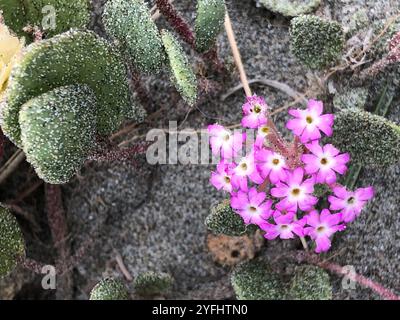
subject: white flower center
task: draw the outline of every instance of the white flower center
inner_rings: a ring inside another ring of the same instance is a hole
[[[324,166],[328,165],[329,162],[327,158],[326,157],[322,157],[320,161],[321,165],[325,165]]]
[[[290,228],[290,226],[286,224],[283,224],[279,226],[280,231],[288,231]]]
[[[318,115],[314,112],[310,112],[310,113],[305,114],[303,118],[304,124],[309,130],[311,130],[315,128],[320,123],[320,119]]]
[[[301,189],[299,188],[293,188],[291,191],[292,196],[297,197],[299,197],[301,193]]]
[[[323,234],[327,231],[327,227],[324,225],[320,225],[316,228],[316,232],[319,234]]]
[[[304,189],[300,186],[292,186],[290,189],[288,196],[288,200],[292,202],[296,202],[301,200],[304,198],[305,194]]]
[[[258,212],[258,208],[254,206],[249,206],[248,211],[250,214],[256,215]]]
[[[269,134],[270,130],[271,129],[267,126],[263,126],[265,127],[262,127],[260,131],[264,134],[266,135]]]
[[[259,114],[262,110],[262,109],[261,105],[257,104],[255,104],[253,110],[254,113]]]
[[[353,196],[349,197],[347,200],[347,204],[350,205],[354,205],[356,201],[356,198]]]
[[[272,164],[275,166],[281,165],[280,164],[281,162],[279,158],[275,158],[272,160]]]
[[[235,170],[236,173],[241,176],[245,176],[251,173],[252,167],[251,163],[248,162],[246,158],[245,160],[242,160],[238,165]]]

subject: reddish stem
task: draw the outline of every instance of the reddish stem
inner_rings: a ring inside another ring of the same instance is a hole
[[[362,70],[361,76],[360,74],[361,79],[366,79],[368,77],[372,78],[374,77],[381,72],[388,66],[392,64],[396,63],[400,61],[400,32],[399,32],[392,38],[389,44],[389,52],[387,56],[376,62],[371,66],[363,71]]]
[[[386,288],[380,284],[374,281],[356,273],[351,280],[353,280],[362,286],[368,288],[372,290],[383,298],[389,300],[400,300],[400,296],[397,295],[389,289]],[[337,264],[329,262],[320,261],[318,257],[314,255],[308,254],[303,252],[298,255],[298,260],[307,262],[322,268],[338,275],[343,275],[343,267]]]
[[[378,294],[382,297],[388,300],[400,300],[400,297],[398,296],[390,290],[384,287],[380,284],[359,274],[355,274],[353,280],[363,286],[367,288],[369,288]],[[343,274],[342,271],[342,266],[336,264],[330,263],[324,263],[322,262],[317,265],[327,270],[340,275]]]
[[[71,256],[71,249],[67,241],[68,233],[68,229],[66,217],[63,206],[61,186],[46,184],[45,189],[46,205],[48,221],[52,236],[55,248],[57,249],[58,256],[57,263],[58,275],[63,277],[58,280],[57,296],[58,296],[64,299],[72,298],[72,291],[73,283],[72,274],[68,272],[65,274],[61,274],[60,271],[69,260]]]
[[[24,268],[33,272],[36,274],[41,274],[43,269],[45,266],[46,265],[35,260],[27,258],[24,259],[22,259],[20,263]]]
[[[225,70],[225,66],[223,61],[219,58],[217,46],[215,46],[207,52],[203,54],[203,57],[207,60],[211,61],[217,72],[221,73]]]
[[[56,247],[62,251],[66,251],[65,249],[61,249],[64,247],[64,243],[68,235],[67,224],[63,207],[62,202],[62,195],[60,186],[46,184],[45,186],[46,196],[47,214],[49,225],[51,229],[52,237]],[[62,252],[61,256],[65,257],[65,252]]]
[[[267,188],[268,188],[269,184],[270,183],[268,178],[266,178],[264,182],[258,187],[258,191],[261,192],[266,192]]]
[[[130,86],[132,91],[136,93],[140,103],[144,106],[147,112],[150,113],[154,112],[153,107],[154,109],[154,102],[153,100],[144,86],[143,87],[142,81],[140,75],[134,68],[132,64],[133,63],[128,63],[128,71],[130,75]]]
[[[193,48],[195,48],[195,39],[194,34],[190,26],[187,22],[179,13],[171,3],[167,0],[156,0],[156,5],[159,10],[169,23],[182,38],[186,42]]]
[[[302,164],[300,160],[301,155],[300,148],[296,139],[293,144],[294,145],[289,145],[281,135],[270,117],[268,117],[268,121],[267,126],[271,129],[271,133],[266,136],[266,138],[269,142],[270,146],[274,149],[274,151],[282,155],[287,159],[287,163],[290,168],[295,168]]]

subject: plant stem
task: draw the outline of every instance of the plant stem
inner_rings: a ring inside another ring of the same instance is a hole
[[[207,52],[202,55],[204,59],[211,61],[217,72],[221,73],[223,72],[225,68],[224,63],[219,57],[218,52],[218,48],[216,44],[213,48],[212,48]]]
[[[152,19],[155,20],[159,19],[161,16],[161,14],[157,7],[157,5],[154,5],[151,9],[150,11],[152,15]],[[173,0],[168,0],[170,1],[168,2],[172,4],[175,1]]]
[[[57,265],[62,269],[71,256],[71,250],[67,241],[68,233],[68,228],[65,214],[62,201],[62,192],[60,186],[46,184],[45,188],[46,206],[48,221],[54,244],[58,254]],[[59,280],[58,290],[57,293],[62,297],[72,297],[72,292],[73,280],[70,272],[65,272]]]
[[[309,250],[307,242],[305,238],[306,237],[300,237],[301,242],[303,247],[305,251],[308,251]],[[295,215],[294,220],[297,221],[298,221],[298,219],[297,215]]]
[[[269,178],[266,178],[262,184],[258,187],[258,192],[266,192],[267,188],[269,185]]]
[[[131,90],[137,93],[137,95],[139,102],[143,105],[147,112],[151,112],[154,106],[154,102],[153,100],[146,89],[143,85],[142,83],[140,74],[135,70],[133,65],[130,61],[128,64],[128,71],[130,75],[130,82]]]
[[[272,130],[271,134],[267,135],[267,138],[274,149],[283,156],[287,158],[289,163],[288,164],[289,166],[294,167],[298,164],[298,160],[299,156],[297,151],[294,147],[292,148],[288,144],[283,138],[279,132],[270,116],[268,116],[268,127]],[[247,97],[252,96],[252,93],[239,50],[235,37],[231,20],[227,11],[225,19],[225,28],[231,48],[233,55],[235,63],[239,72],[242,85],[244,90]]]
[[[157,7],[161,14],[165,17],[168,22],[175,30],[179,34],[183,40],[189,44],[193,48],[195,48],[195,38],[192,30],[190,26],[184,18],[182,17],[169,0],[156,0]]]
[[[117,251],[115,259],[120,270],[128,282],[132,282],[133,280],[133,278],[126,266],[124,262],[123,261],[122,257]]]
[[[239,49],[236,41],[235,36],[230,18],[228,12],[226,13],[225,22],[225,28],[228,38],[229,44],[230,44],[234,60],[239,72],[241,81],[246,95],[248,97],[252,96],[252,93],[247,77],[241,57]]]
[[[228,13],[227,11],[225,19],[225,28],[231,48],[235,63],[239,72],[240,77],[243,88],[247,97],[252,96],[252,92],[249,83],[242,60],[233,29],[233,27]],[[296,166],[297,160],[291,149],[281,135],[277,129],[276,126],[270,117],[268,117],[268,125],[272,132],[267,138],[278,153],[287,158],[292,166]]]
[[[4,182],[14,171],[25,159],[25,155],[21,150],[17,150],[13,155],[0,170],[0,184]]]
[[[35,260],[27,258],[25,258],[20,262],[21,264],[24,268],[33,272],[36,274],[41,274],[42,272],[42,270],[45,266],[45,264],[38,262]]]
[[[355,273],[351,279],[356,282],[362,286],[368,288],[372,290],[383,298],[389,300],[400,300],[400,297],[390,290],[386,288],[380,284],[359,274]],[[341,276],[343,275],[343,267],[337,264],[332,263],[327,261],[321,261],[318,256],[303,252],[297,255],[296,259],[300,262],[304,261],[322,268],[326,270]]]

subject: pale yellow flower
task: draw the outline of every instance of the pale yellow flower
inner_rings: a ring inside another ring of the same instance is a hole
[[[12,34],[9,30],[6,25],[0,23],[0,97],[6,89],[13,65],[17,62],[21,55],[22,50],[24,46],[24,39],[20,39]]]

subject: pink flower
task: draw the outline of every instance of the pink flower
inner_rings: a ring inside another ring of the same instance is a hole
[[[232,196],[231,201],[231,207],[236,210],[243,219],[246,224],[255,224],[259,225],[271,216],[271,212],[272,200],[263,201],[266,199],[266,194],[263,192],[258,192],[256,188],[252,188],[247,192],[239,191],[237,194]]]
[[[316,252],[318,253],[328,251],[331,246],[331,242],[330,238],[333,234],[346,228],[343,224],[339,224],[342,218],[340,214],[331,214],[328,209],[323,209],[320,215],[316,209],[303,218],[308,226],[304,230],[304,234],[310,236],[316,243]]]
[[[270,150],[264,149],[259,150],[261,151],[256,152],[256,156],[257,168],[260,173],[262,178],[266,179],[268,176],[271,183],[275,184],[285,179],[286,177],[286,173],[285,169],[288,169],[285,162],[285,158],[279,154]]]
[[[253,152],[248,155],[240,160],[240,161],[233,170],[232,183],[235,188],[239,188],[245,191],[247,190],[248,181],[247,178],[248,178],[255,183],[260,184],[264,181],[259,174],[256,168],[254,157],[254,153]]]
[[[208,130],[210,137],[210,142],[213,154],[217,156],[221,155],[222,159],[230,159],[236,156],[242,148],[242,145],[246,138],[244,133],[237,132],[233,133],[229,130],[220,125],[216,124],[208,126]]]
[[[318,141],[314,141],[314,142],[306,146],[311,152],[311,154],[305,154],[302,156],[302,160],[305,164],[305,171],[309,174],[315,174],[316,178],[316,183],[324,183],[331,184],[336,182],[336,172],[343,175],[347,170],[346,163],[350,162],[350,155],[347,153],[343,154],[339,154],[340,151],[330,144],[328,144],[322,147],[319,145]]]
[[[303,228],[304,224],[300,221],[294,221],[295,213],[288,213],[283,215],[277,210],[274,215],[274,220],[276,224],[272,224],[266,221],[260,224],[260,228],[266,232],[264,236],[267,240],[272,240],[278,237],[278,236],[282,239],[293,239],[295,234],[300,237],[304,236],[303,235]]]
[[[334,115],[330,114],[322,115],[323,109],[323,103],[319,101],[314,100],[310,100],[308,104],[308,108],[306,110],[296,109],[289,110],[289,114],[295,117],[295,119],[289,120],[286,126],[289,129],[297,136],[299,136],[302,143],[306,143],[310,141],[316,140],[321,138],[321,131],[328,136],[331,136],[333,132]]]
[[[228,164],[223,161],[222,161],[218,164],[217,169],[217,171],[212,173],[210,181],[213,186],[218,190],[222,190],[226,191],[230,193],[233,189],[232,182],[232,169],[233,165],[232,164]]]
[[[314,205],[318,202],[318,198],[311,195],[314,191],[314,185],[315,183],[314,178],[310,178],[303,181],[304,175],[304,171],[302,168],[298,168],[291,172],[287,171],[287,175],[283,182],[276,183],[276,187],[271,189],[271,195],[277,198],[285,198],[275,206],[280,210],[288,209],[286,210],[291,211],[297,212],[298,206],[302,211],[307,211],[313,208]]]
[[[268,108],[267,104],[265,102],[264,98],[255,95],[247,98],[247,102],[243,106],[243,111],[244,117],[242,120],[242,126],[245,127],[255,129],[267,123],[267,118],[266,116]]]
[[[374,191],[372,187],[362,188],[357,189],[355,192],[348,191],[345,187],[341,186],[337,186],[333,189],[334,195],[327,198],[330,203],[330,210],[341,211],[343,221],[347,223],[354,221],[357,216],[359,216],[363,208],[367,202],[369,200],[373,197]]]
[[[262,125],[264,126],[259,127],[257,132],[255,144],[254,143],[255,148],[261,149],[264,145],[265,139],[271,132],[271,128],[267,125]]]

